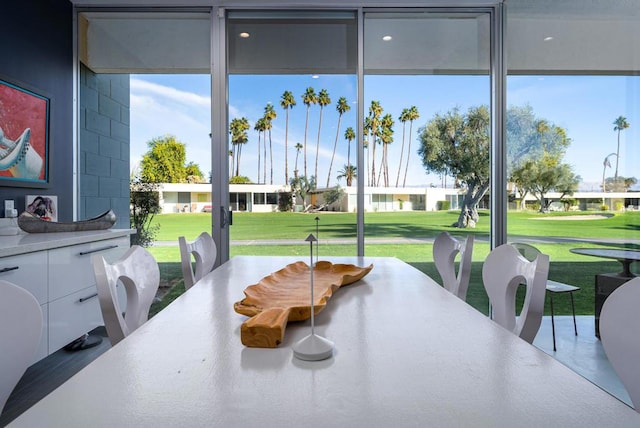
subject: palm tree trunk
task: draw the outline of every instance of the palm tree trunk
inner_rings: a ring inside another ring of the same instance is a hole
[[[616,167],[614,177],[614,185],[616,185],[617,184],[618,172],[619,154],[620,142],[620,135],[621,131],[622,130],[618,129],[617,143],[616,162]]]
[[[236,158],[237,163],[236,170],[236,176],[238,176],[240,175],[240,171],[239,166],[240,168],[241,149],[242,146],[241,145],[237,145],[238,148],[237,149],[238,152]]]
[[[342,114],[339,114],[339,116],[337,126],[336,137],[334,143],[333,151],[328,173],[327,178],[327,183],[326,187],[329,188],[330,183],[330,179],[332,167],[334,161],[335,153],[336,152],[339,135],[341,118]]]
[[[408,170],[409,162],[411,151],[412,131],[412,126],[413,120],[410,120],[410,129],[408,143],[407,154],[405,170],[403,182],[403,189],[406,185],[407,172]]]
[[[373,148],[372,154],[371,171],[371,186],[376,186],[375,161],[376,163],[376,137],[375,139],[376,134],[372,132]]]
[[[286,186],[289,182],[288,173],[288,128],[289,112],[289,108],[287,108],[286,111],[286,117],[285,138],[285,184]]]
[[[267,151],[266,138],[266,134],[263,136],[265,136],[263,144],[263,150],[264,154],[263,159],[263,183],[266,184],[266,176],[267,156]]]
[[[273,182],[273,159],[272,142],[271,129],[269,129],[269,141],[270,161],[270,183],[272,186]]]
[[[307,140],[308,124],[309,112],[310,106],[307,106],[306,115],[305,125],[304,140],[304,146],[303,161],[304,175],[306,178],[307,174]]]
[[[406,122],[403,122],[402,145],[401,143],[401,153],[400,157],[398,170],[395,187],[398,187],[399,183],[399,179],[402,168],[403,154],[404,152],[405,138]]]
[[[321,132],[322,120],[323,113],[323,109],[321,106],[320,110],[319,121],[317,139],[316,151],[315,166],[315,171],[314,176],[316,179],[316,184],[318,181],[318,165],[319,149]]]
[[[259,136],[258,141],[258,162],[257,181],[258,183],[256,184],[260,184],[261,161],[261,132],[259,132],[258,135]]]

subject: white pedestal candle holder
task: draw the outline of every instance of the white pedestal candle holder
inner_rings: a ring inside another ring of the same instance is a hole
[[[294,344],[292,348],[295,357],[301,360],[312,361],[318,361],[326,359],[332,356],[334,347],[334,343],[323,337],[316,335],[314,329],[315,325],[314,308],[314,275],[313,252],[313,242],[317,241],[312,233],[304,240],[310,243],[310,288],[311,302],[310,306],[311,310],[311,334],[303,338]]]

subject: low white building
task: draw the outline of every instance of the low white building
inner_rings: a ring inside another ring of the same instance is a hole
[[[365,187],[364,196],[364,209],[368,212],[411,211],[435,211],[445,209],[459,210],[461,206],[466,189],[427,187],[386,188],[382,187]],[[159,194],[160,205],[163,213],[194,212],[210,212],[212,208],[211,197],[211,184],[165,183],[160,185]],[[291,186],[256,184],[229,184],[229,208],[234,211],[249,212],[275,212],[279,210],[279,201],[282,195],[291,193]],[[565,198],[576,201],[571,210],[601,210],[604,203],[608,210],[640,209],[640,191],[611,193],[593,192],[577,192]],[[357,205],[357,186],[342,187],[346,196],[325,208],[331,211],[355,212]],[[320,189],[315,193],[309,194],[305,203],[317,206],[324,205],[323,192],[329,189]],[[565,208],[559,202],[560,194],[551,192],[545,196],[554,202],[550,209],[561,210]],[[488,208],[488,195],[481,201],[480,208]],[[537,202],[533,196],[529,195],[524,200],[530,203]],[[515,200],[509,204],[511,209],[519,209]],[[294,204],[301,210],[302,201],[294,200]]]

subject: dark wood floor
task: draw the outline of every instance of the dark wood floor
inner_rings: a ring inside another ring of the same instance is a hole
[[[10,396],[0,417],[0,426],[5,426],[34,404],[59,386],[111,347],[104,326],[91,331],[91,335],[102,337],[102,343],[94,347],[82,350],[72,351],[61,349],[29,367]]]

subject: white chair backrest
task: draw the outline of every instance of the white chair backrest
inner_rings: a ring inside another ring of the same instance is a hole
[[[484,263],[482,273],[484,285],[492,307],[493,319],[500,325],[516,334],[528,342],[532,343],[539,329],[542,320],[549,267],[549,256],[542,253],[538,255],[534,261],[528,261],[516,248],[508,244],[503,244],[490,252]],[[520,315],[516,319],[516,294],[519,284],[526,284],[526,294]]]
[[[640,312],[638,308],[640,301],[640,276],[623,284],[607,297],[601,310],[599,327],[602,345],[609,360],[628,392],[636,411],[640,412]]]
[[[470,234],[465,240],[461,241],[454,238],[447,232],[443,232],[436,237],[433,246],[433,257],[435,265],[442,279],[444,288],[465,301],[470,278],[474,237]],[[455,268],[455,258],[460,253],[460,261],[457,275]]]
[[[34,296],[26,290],[8,281],[0,280],[0,414],[11,393],[28,367],[33,363],[33,359],[38,348],[42,333],[43,318],[40,305]]]
[[[532,245],[525,243],[518,242],[510,243],[513,247],[517,249],[520,254],[530,261],[534,261],[541,252],[539,249]]]
[[[183,236],[179,237],[179,244],[181,260],[181,264],[185,287],[186,291],[190,288],[205,275],[213,270],[217,254],[217,249],[214,241],[210,234],[206,232],[202,232],[192,243],[188,243]],[[195,260],[195,271],[192,265],[192,253]]]
[[[97,255],[92,257],[92,262],[96,278],[99,300],[105,326],[112,345],[117,343],[147,321],[149,310],[158,290],[160,277],[159,268],[155,258],[144,248],[134,245],[118,260],[110,264],[101,256]],[[117,285],[119,280],[125,288],[127,301],[124,317],[118,300]]]

